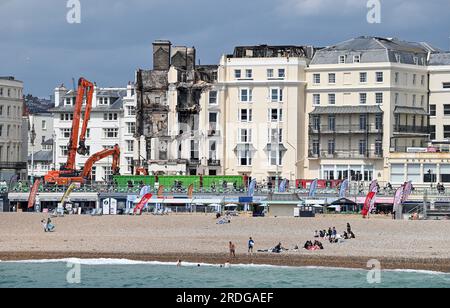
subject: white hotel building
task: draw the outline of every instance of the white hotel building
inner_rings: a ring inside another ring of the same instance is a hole
[[[107,148],[112,148],[115,144],[119,145],[121,150],[120,163],[120,172],[124,175],[132,174],[133,168],[133,161],[135,154],[136,106],[134,86],[129,84],[127,88],[95,88],[93,99],[93,103],[90,121],[88,125],[87,137],[86,142],[89,152],[88,156],[81,156],[77,154],[76,165],[77,169],[81,169],[86,161],[90,156]],[[76,91],[68,90],[63,86],[55,89],[55,108],[51,110],[54,115],[55,147],[56,169],[58,169],[66,163],[68,151],[68,145],[71,132],[74,104],[76,99]],[[96,163],[93,169],[92,174],[93,180],[100,182],[104,182],[111,179],[112,173],[112,157],[108,157]]]

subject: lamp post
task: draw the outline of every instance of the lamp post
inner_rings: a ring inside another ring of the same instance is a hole
[[[30,133],[30,139],[32,148],[31,159],[31,183],[34,183],[34,148],[36,136],[36,133],[34,123],[32,126],[32,129]]]

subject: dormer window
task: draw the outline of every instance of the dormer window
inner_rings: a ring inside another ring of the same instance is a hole
[[[353,57],[353,63],[360,63],[361,61],[361,56],[359,55],[357,55]]]
[[[109,105],[109,99],[106,97],[100,97],[99,100],[99,105]]]
[[[72,105],[72,101],[71,98],[65,98],[65,105],[69,106]]]
[[[343,55],[339,56],[339,64],[345,64],[346,62],[347,55],[346,57],[346,55]]]
[[[415,65],[418,65],[419,64],[419,60],[418,57],[414,57],[413,60]]]
[[[401,56],[399,54],[395,54],[395,56],[397,63],[401,63]]]

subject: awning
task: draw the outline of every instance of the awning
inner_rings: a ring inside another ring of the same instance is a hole
[[[255,152],[257,151],[252,144],[239,144],[235,147],[234,152],[246,151]]]
[[[325,107],[317,107],[309,114],[313,115],[344,114],[379,114],[383,113],[382,109],[378,106],[327,106]]]
[[[286,152],[287,150],[287,148],[282,144],[276,145],[278,144],[267,144],[266,149],[265,147],[265,151],[270,152],[273,150],[271,149],[276,150],[278,146],[280,148],[278,149],[282,152]]]
[[[420,115],[427,116],[428,114],[428,113],[425,109],[418,107],[396,107],[394,111],[395,114],[403,114],[416,115]]]

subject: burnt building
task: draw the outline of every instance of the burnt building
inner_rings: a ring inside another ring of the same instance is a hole
[[[154,41],[153,46],[153,70],[138,70],[136,78],[137,112],[137,137],[140,138],[139,147],[140,158],[136,163],[136,167],[143,166],[153,173],[174,174],[197,174],[201,172],[202,159],[200,153],[202,129],[199,125],[202,111],[206,111],[202,106],[202,100],[215,82],[217,78],[217,66],[196,66],[196,51],[194,47],[172,46],[171,41]]]

